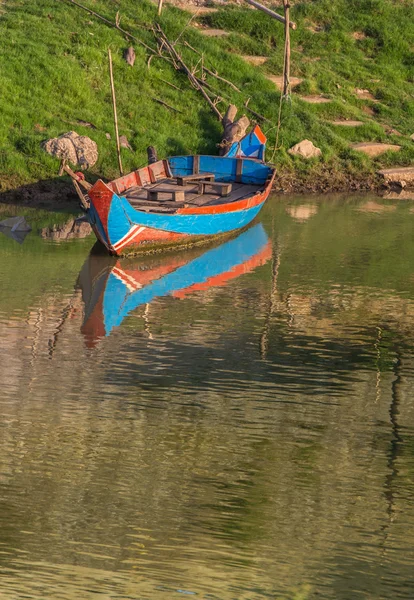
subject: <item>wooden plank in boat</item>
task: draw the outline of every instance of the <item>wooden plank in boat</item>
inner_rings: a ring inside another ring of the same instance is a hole
[[[217,193],[217,189],[220,196],[229,196],[232,190],[232,183],[217,182],[213,181],[202,180],[198,182],[198,190],[199,194],[207,193],[206,188],[210,187],[214,190],[210,193]]]
[[[148,200],[152,200],[155,201],[159,200],[159,194],[163,194],[172,196],[173,200],[176,202],[183,202],[185,198],[185,191],[176,189],[170,189],[166,187],[158,187],[156,188],[152,188],[147,190],[147,196]]]
[[[178,176],[176,177],[177,183],[178,186],[182,186],[190,182],[196,182],[201,179],[209,180],[214,181],[215,177],[216,176],[212,173],[197,173],[190,175]]]

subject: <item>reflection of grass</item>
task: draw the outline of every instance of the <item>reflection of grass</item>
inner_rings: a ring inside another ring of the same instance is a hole
[[[312,289],[316,285],[321,289],[337,284],[361,285],[378,289],[391,289],[412,295],[414,291],[414,282],[412,276],[412,264],[414,260],[413,221],[407,203],[401,202],[396,205],[394,200],[391,204],[397,207],[395,211],[379,213],[363,212],[363,207],[370,201],[354,198],[350,200],[333,195],[327,202],[317,203],[318,211],[305,222],[296,221],[286,213],[285,207],[280,206],[275,223],[276,230],[284,249],[279,274],[279,286],[289,285],[292,272],[300,280],[302,289],[308,287]],[[386,207],[390,204],[385,200],[376,200],[378,205]],[[292,205],[300,205],[304,200],[291,201]],[[335,203],[344,204],[341,209]]]
[[[214,153],[221,134],[220,126],[203,100],[189,87],[185,76],[176,74],[167,62],[154,58],[149,71],[146,66],[147,54],[141,46],[135,45],[137,59],[133,69],[122,60],[122,51],[129,43],[117,32],[65,1],[33,0],[30,5],[20,0],[11,0],[1,14],[0,44],[7,50],[0,55],[0,69],[2,126],[0,130],[0,179],[5,187],[56,174],[57,163],[38,148],[41,140],[74,129],[97,140],[101,157],[95,171],[111,177],[117,173],[113,140],[107,141],[106,132],[113,134],[112,114],[106,59],[107,46],[111,45],[114,61],[120,128],[130,141],[133,151],[123,150],[124,169],[129,170],[145,162],[147,144],[156,145],[160,155],[195,152]],[[304,93],[328,93],[336,100],[330,105],[304,105],[294,96],[292,103],[284,106],[283,116],[282,147],[275,159],[279,165],[294,165],[306,173],[318,165],[312,161],[305,165],[287,156],[286,149],[306,136],[321,147],[326,161],[333,167],[361,173],[371,170],[378,164],[408,163],[414,156],[413,143],[405,138],[389,137],[374,120],[411,135],[414,129],[412,42],[413,38],[414,8],[411,4],[398,5],[390,0],[372,0],[367,3],[323,0],[317,3],[298,3],[292,10],[299,29],[292,33],[293,47],[292,61],[294,73],[305,78],[300,91]],[[257,11],[228,7],[204,18],[209,24],[234,31],[228,39],[206,39],[189,26],[182,37],[205,54],[205,62],[233,81],[244,91],[241,95],[221,84],[220,93],[240,106],[247,97],[252,97],[251,106],[276,123],[279,94],[263,74],[265,69],[275,73],[281,73],[283,27]],[[153,34],[141,27],[153,22],[157,9],[147,0],[132,3],[120,0],[115,8],[120,10],[123,27],[154,47]],[[403,145],[401,153],[386,155],[374,162],[348,149],[349,141],[389,139]],[[163,15],[163,26],[172,39],[176,38],[188,20],[188,14],[167,6]],[[362,109],[366,102],[355,98],[354,87],[370,89],[381,102],[374,105],[375,119],[370,121]],[[326,121],[339,117],[357,118],[368,121],[362,129],[335,128]],[[266,54],[270,62],[261,69],[247,64],[238,57],[238,53]],[[87,4],[110,19],[114,19],[116,9],[103,0]],[[151,97],[158,97],[181,110],[182,114],[171,112],[152,101]],[[178,45],[187,62],[194,67],[198,59],[188,48]],[[173,81],[186,91],[182,93],[163,84],[162,79]],[[98,129],[89,129],[76,123],[78,119],[93,123]],[[307,27],[314,23],[323,28],[319,33],[312,33]],[[359,40],[351,37],[355,31],[364,33]],[[274,129],[270,134],[270,144],[274,139]],[[210,82],[218,88],[216,80]]]
[[[38,233],[40,229],[57,224],[62,224],[68,220],[68,215],[63,213],[51,213],[47,211],[31,209],[26,207],[18,209],[0,204],[0,220],[7,217],[17,214],[25,216],[32,229],[24,241],[22,245],[0,233],[0,280],[3,291],[0,308],[0,314],[8,314],[18,310],[26,311],[39,303],[43,304],[48,296],[58,292],[71,293],[81,267],[94,241],[93,237],[82,240],[73,240],[62,243],[55,243],[43,240]]]

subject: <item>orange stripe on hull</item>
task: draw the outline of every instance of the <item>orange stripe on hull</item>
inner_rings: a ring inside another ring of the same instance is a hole
[[[272,246],[269,241],[264,250],[244,263],[237,266],[232,270],[209,279],[202,283],[197,284],[176,292],[172,294],[174,297],[182,299],[188,295],[196,291],[202,291],[214,287],[219,287],[225,285],[230,280],[247,273],[264,264],[272,257]]]

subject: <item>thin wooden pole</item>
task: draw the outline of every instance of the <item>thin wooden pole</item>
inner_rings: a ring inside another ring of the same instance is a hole
[[[285,97],[289,96],[290,90],[290,58],[291,54],[290,49],[290,30],[288,25],[289,21],[290,5],[289,0],[283,0],[284,5],[285,23],[285,44],[284,67],[283,95]]]
[[[123,176],[123,171],[121,158],[120,145],[117,114],[115,92],[113,76],[112,57],[110,48],[108,48],[109,67],[112,98],[113,109],[116,139],[118,159],[120,175]]]
[[[285,24],[286,20],[285,18],[266,7],[261,4],[255,0],[245,0],[247,3],[253,6],[259,10],[260,10],[280,22]],[[293,29],[296,29],[296,23],[288,21],[287,22],[289,23],[289,27]]]
[[[158,0],[158,16],[161,16],[163,4],[163,0]]]

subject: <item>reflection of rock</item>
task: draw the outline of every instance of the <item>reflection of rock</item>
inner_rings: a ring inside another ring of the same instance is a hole
[[[309,140],[303,140],[288,150],[288,153],[295,156],[300,156],[304,158],[311,158],[320,156],[322,153],[320,149],[314,146],[314,144]]]
[[[380,204],[375,201],[369,201],[362,205],[357,209],[361,212],[373,213],[377,213],[390,212],[395,211],[396,207],[395,205],[390,205]]]
[[[394,200],[414,200],[414,190],[402,190],[402,189],[399,191],[395,191],[391,190],[381,196],[384,198]]]
[[[43,228],[40,233],[42,238],[55,241],[72,239],[77,238],[84,238],[90,235],[92,231],[90,224],[85,221],[80,221],[75,219],[71,219],[62,225],[54,225],[50,227]]]
[[[305,221],[316,214],[318,211],[317,205],[311,204],[306,204],[298,206],[287,206],[286,211],[291,217],[299,221]]]

